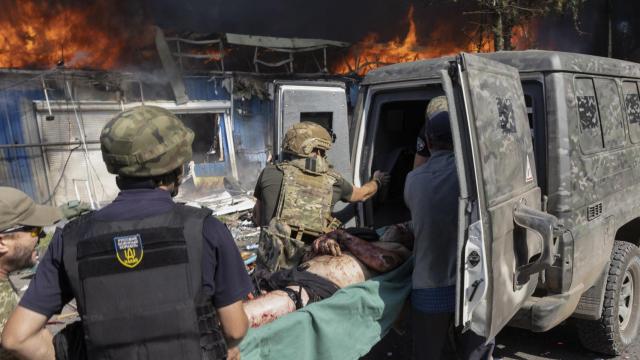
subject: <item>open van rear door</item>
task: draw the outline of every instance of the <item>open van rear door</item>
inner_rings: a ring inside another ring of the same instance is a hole
[[[502,329],[535,290],[540,273],[551,265],[551,249],[556,218],[541,211],[541,190],[537,184],[535,162],[524,97],[518,72],[515,68],[474,55],[462,53],[441,76],[449,103],[457,166],[461,189],[459,212],[459,247],[456,322],[487,338],[492,338]]]
[[[337,172],[347,179],[352,179],[352,169],[350,159],[348,113],[345,84],[338,82],[313,81],[283,81],[275,83],[276,121],[274,151],[281,159],[281,147],[285,132],[294,124],[303,121],[310,121],[318,123],[334,133],[336,138],[331,150],[327,152],[327,158]]]

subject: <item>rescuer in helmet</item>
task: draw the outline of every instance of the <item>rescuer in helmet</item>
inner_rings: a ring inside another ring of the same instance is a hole
[[[346,202],[357,202],[366,200],[375,194],[389,178],[384,172],[376,171],[370,181],[361,187],[355,187],[334,170],[326,158],[326,153],[332,146],[333,136],[323,127],[315,123],[306,121],[295,124],[286,132],[283,142],[283,151],[288,157],[279,163],[268,165],[259,176],[255,189],[254,196],[258,199],[254,208],[254,222],[263,227],[260,239],[257,264],[260,268],[272,271],[297,265],[306,247],[315,237],[336,229],[342,224],[332,216],[333,205],[339,200]]]
[[[116,115],[103,129],[100,137],[103,159],[109,172],[117,175],[117,184],[122,191],[114,201],[100,210],[80,217],[66,225],[61,232],[57,232],[24,297],[8,322],[2,340],[2,345],[26,358],[52,357],[53,347],[43,334],[46,321],[74,297],[82,322],[87,359],[221,359],[238,357],[237,345],[247,331],[247,320],[241,300],[253,289],[234,241],[226,227],[210,215],[212,211],[176,204],[171,199],[177,193],[185,162],[191,159],[194,134],[173,113],[159,107],[140,106]],[[57,353],[59,342],[54,339]]]

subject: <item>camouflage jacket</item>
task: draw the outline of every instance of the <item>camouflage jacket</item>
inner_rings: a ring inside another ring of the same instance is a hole
[[[0,280],[0,307],[1,311],[0,318],[0,332],[4,330],[4,327],[7,321],[9,316],[17,305],[18,301],[18,298],[11,285],[8,280]],[[6,351],[0,347],[0,360],[11,360],[18,359]]]
[[[0,316],[0,331],[4,329],[4,326],[9,316],[15,307],[17,306],[18,298],[11,285],[8,280],[0,280],[0,306],[1,311]]]

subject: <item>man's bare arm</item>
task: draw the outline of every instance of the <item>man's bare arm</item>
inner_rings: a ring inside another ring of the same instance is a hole
[[[381,186],[389,181],[389,175],[381,171],[375,171],[371,181],[368,182],[361,187],[353,187],[353,191],[349,202],[358,202],[365,201],[374,195],[379,190]]]
[[[2,347],[7,350],[16,354],[19,358],[34,360],[55,360],[55,354],[52,339],[52,334],[45,328],[48,318],[43,315],[18,305],[6,323],[2,336]]]
[[[406,257],[399,253],[391,250],[381,248],[357,237],[349,234],[343,230],[337,230],[318,239],[313,243],[313,248],[316,253],[338,256],[340,255],[339,251],[336,251],[334,243],[336,241],[353,255],[370,268],[378,272],[387,272],[394,269],[405,261]]]
[[[372,180],[365,184],[361,187],[353,187],[353,191],[351,197],[349,201],[352,202],[358,202],[365,201],[371,197],[377,192],[378,188],[377,182]]]
[[[238,301],[231,304],[217,309],[217,311],[225,338],[229,349],[229,353],[228,355],[229,359],[239,359],[240,357],[237,347],[247,332],[248,326],[248,320],[244,310],[242,301]]]

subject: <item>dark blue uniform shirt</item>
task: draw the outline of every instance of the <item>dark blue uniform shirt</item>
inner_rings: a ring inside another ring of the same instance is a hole
[[[212,296],[215,308],[224,307],[244,298],[253,288],[236,245],[229,231],[224,224],[211,216],[204,220],[203,231],[204,240],[202,266],[202,280],[204,291]],[[63,264],[63,240],[61,231],[57,230],[46,253],[39,264],[36,273],[20,303],[24,307],[48,317],[60,312],[65,304],[74,297]],[[112,221],[140,219],[170,211],[175,204],[168,191],[157,189],[122,190],[113,202],[96,213],[96,219],[104,221]]]

